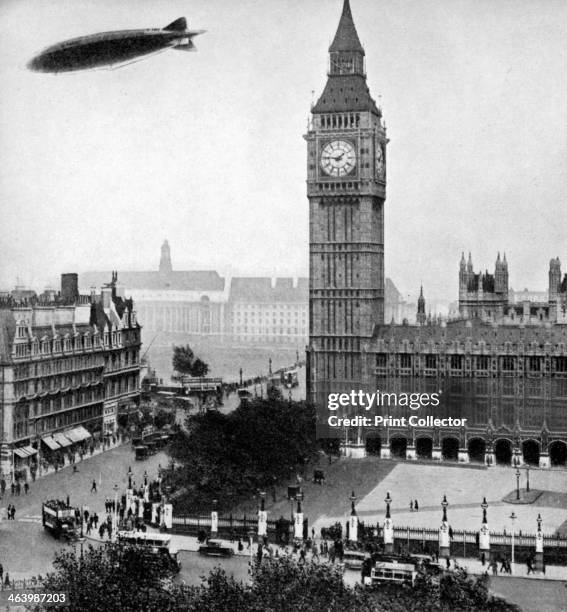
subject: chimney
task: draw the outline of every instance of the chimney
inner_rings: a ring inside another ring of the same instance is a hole
[[[74,273],[65,273],[61,275],[61,298],[64,303],[77,303],[79,295],[78,282],[78,274]]]

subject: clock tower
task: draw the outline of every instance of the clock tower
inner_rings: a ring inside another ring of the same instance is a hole
[[[384,203],[386,195],[386,133],[381,111],[371,97],[366,81],[364,51],[357,34],[348,0],[344,0],[344,5],[337,31],[329,50],[328,79],[323,92],[313,107],[307,135],[307,195],[309,202],[310,237],[309,340],[307,363],[308,398],[327,414],[328,393],[365,389],[361,352],[372,336],[375,324],[384,324]]]

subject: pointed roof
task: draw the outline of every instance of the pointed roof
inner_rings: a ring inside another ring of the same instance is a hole
[[[344,0],[343,9],[338,28],[332,43],[329,49],[330,52],[349,51],[355,51],[364,54],[364,50],[360,42],[354,23],[350,7],[349,0]]]

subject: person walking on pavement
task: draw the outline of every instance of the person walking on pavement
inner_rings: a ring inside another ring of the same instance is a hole
[[[26,480],[26,482],[24,484],[24,491],[25,495],[27,495],[29,491],[29,485]]]
[[[98,528],[98,522],[99,518],[96,512],[95,512],[92,517],[95,528]]]
[[[93,479],[91,489],[91,494],[97,492],[97,489],[96,480]]]
[[[4,572],[2,564],[0,562],[0,583],[2,582],[3,578],[3,574]]]
[[[12,520],[14,521],[15,519],[16,509],[14,505],[12,505],[12,512],[11,510],[12,516]]]
[[[418,502],[417,498],[414,502],[414,510],[417,512],[419,509]]]

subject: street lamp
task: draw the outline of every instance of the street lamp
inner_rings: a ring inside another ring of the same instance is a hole
[[[517,517],[513,511],[510,516],[512,523],[511,546],[511,570],[512,574],[514,574],[514,570],[515,550],[514,526],[514,521],[515,521]]]
[[[449,504],[446,498],[446,496],[445,494],[441,503],[443,510],[443,515],[442,520],[443,522],[447,522],[447,508]]]
[[[352,492],[348,499],[351,501],[351,511],[354,515],[355,511],[355,504],[357,500],[357,496],[355,494],[353,490]]]
[[[483,516],[482,523],[485,524],[487,523],[487,511],[488,505],[485,497],[484,496],[483,501],[481,504],[481,507],[483,511]]]
[[[386,517],[387,519],[391,518],[390,509],[390,505],[393,501],[393,500],[390,495],[390,493],[388,490],[385,500],[384,500],[386,504]]]
[[[519,468],[517,468],[516,473],[517,486],[516,491],[516,500],[520,500],[520,472]]]
[[[132,466],[130,466],[127,473],[128,477],[128,488],[131,489],[132,487],[132,479],[133,473],[131,467]]]
[[[118,486],[116,483],[113,488],[115,494],[114,497],[114,534],[116,538],[116,534],[118,527],[118,519],[117,514],[118,510],[117,506],[118,492]]]
[[[526,470],[527,482],[526,491],[529,492],[530,490],[529,476],[530,472],[530,465],[528,464],[526,464]]]
[[[144,476],[144,485],[147,485],[148,484],[147,480],[148,482],[148,475],[146,469],[144,472],[143,478]]]

